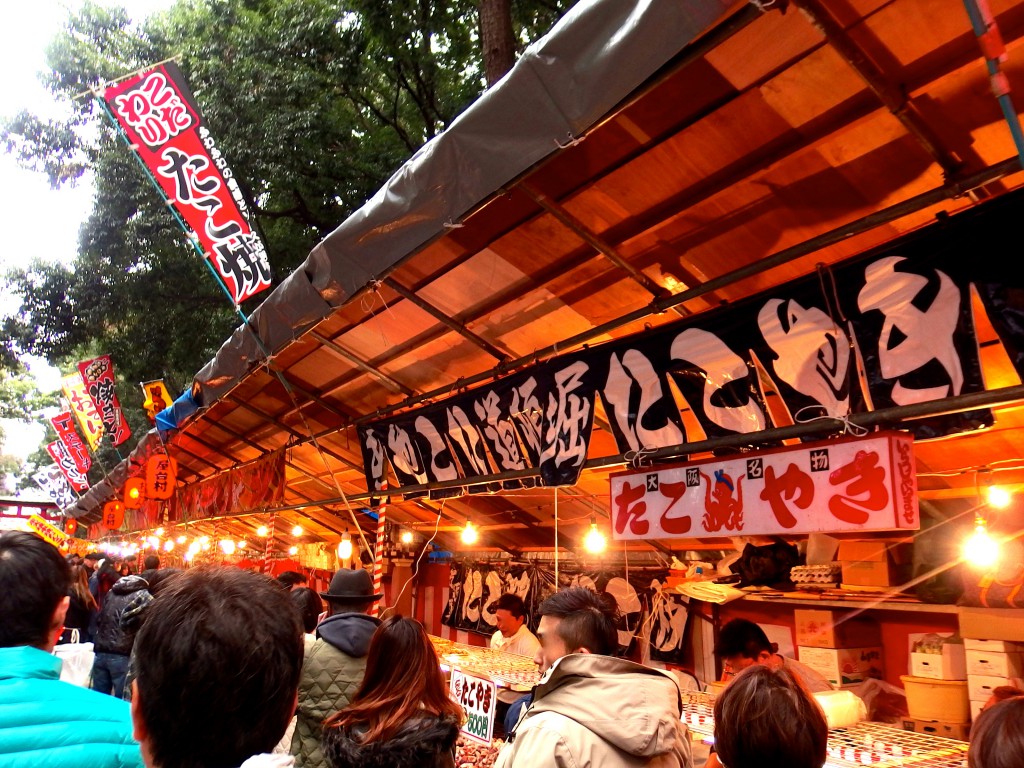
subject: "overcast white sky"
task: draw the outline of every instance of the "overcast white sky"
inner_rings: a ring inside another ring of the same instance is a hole
[[[71,263],[75,256],[78,232],[91,207],[92,193],[91,180],[87,179],[75,186],[53,191],[43,175],[21,170],[5,151],[0,157],[0,228],[5,238],[0,253],[0,272],[28,265],[34,258]],[[73,11],[82,5],[81,0],[30,0],[4,4],[4,23],[0,25],[0,116],[9,117],[24,109],[43,116],[59,116],[66,107],[59,105],[39,82],[38,74],[45,69],[45,49]],[[41,429],[27,429],[21,423],[5,421],[5,452],[25,456],[38,446],[42,436]],[[104,4],[125,7],[134,21],[173,5],[173,0],[97,0]],[[59,373],[41,362],[27,361],[43,387],[52,389],[59,386]],[[9,313],[16,306],[4,292],[0,292],[0,314]]]

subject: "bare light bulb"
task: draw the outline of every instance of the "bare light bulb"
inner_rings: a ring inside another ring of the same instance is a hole
[[[413,533],[410,531],[403,531],[400,536],[400,540],[402,544],[408,545],[412,544],[414,537]]]
[[[476,543],[478,539],[478,534],[477,529],[473,526],[471,522],[467,521],[465,526],[460,535],[462,543],[469,545]]]
[[[1011,501],[1011,493],[1002,487],[994,485],[987,488],[987,501],[988,505],[994,508],[1001,509],[1008,507]]]
[[[988,533],[985,521],[979,518],[976,522],[975,530],[964,544],[963,553],[964,559],[972,565],[982,568],[991,567],[999,560],[999,543]]]
[[[350,534],[346,531],[343,535],[339,543],[337,552],[339,560],[346,561],[352,557],[353,551],[353,547]]]
[[[158,527],[153,533],[157,536],[163,536],[165,532],[164,528],[162,527]]]
[[[168,539],[163,546],[164,551],[170,552],[174,549],[175,545],[175,541],[172,539]]]
[[[187,541],[187,537],[185,535],[181,535],[177,537],[177,543],[179,544],[183,544]]]
[[[303,535],[303,529],[299,524],[293,527],[291,532],[293,536],[298,537]]]
[[[597,527],[596,519],[592,517],[590,528],[584,538],[584,549],[591,554],[598,554],[604,552],[607,545],[607,541],[605,536]]]
[[[294,545],[289,548],[288,553],[293,556],[297,554],[298,552],[298,547]]]
[[[224,554],[229,556],[234,554],[236,550],[236,546],[235,542],[231,540],[226,539],[220,541],[219,545]]]
[[[257,530],[257,536],[264,537],[268,536],[269,532],[267,526],[259,526]]]

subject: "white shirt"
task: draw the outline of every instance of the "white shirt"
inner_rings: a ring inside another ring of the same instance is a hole
[[[536,637],[527,627],[524,622],[511,637],[505,638],[499,629],[491,636],[490,647],[495,650],[528,657],[532,659],[540,647],[540,642]]]

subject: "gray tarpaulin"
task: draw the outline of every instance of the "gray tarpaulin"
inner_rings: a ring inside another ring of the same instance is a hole
[[[421,148],[372,198],[313,249],[306,261],[266,298],[249,320],[272,355],[405,259],[536,164],[592,127],[732,7],[735,0],[580,0],[545,37],[528,47],[513,69],[455,120],[449,128]],[[232,389],[265,355],[251,331],[239,326],[195,378],[198,404],[208,406]],[[97,520],[102,503],[118,494],[131,461],[149,454],[149,435],[143,446],[66,512],[71,516]]]
[[[400,168],[372,198],[313,249],[307,260],[262,303],[251,318],[266,348],[273,353],[428,242],[525,171],[589,129],[736,3],[725,0],[581,0],[546,36],[528,48],[510,72]],[[202,404],[209,405],[232,388],[264,356],[251,332],[240,326],[196,377]]]

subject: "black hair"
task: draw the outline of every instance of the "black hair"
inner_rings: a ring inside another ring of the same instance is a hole
[[[296,584],[305,583],[309,580],[301,573],[294,571],[284,571],[276,577],[277,582],[288,590],[292,589]]]
[[[725,624],[721,629],[718,641],[714,649],[714,654],[721,659],[727,659],[736,656],[747,658],[756,659],[762,651],[773,652],[773,646],[760,626],[746,619],[733,619]]]
[[[32,646],[46,649],[56,628],[52,624],[55,610],[68,593],[70,582],[70,567],[57,548],[35,534],[23,531],[7,531],[0,534],[0,593],[3,597],[0,615],[0,647]]]
[[[155,596],[160,590],[164,589],[169,582],[168,581],[172,577],[183,572],[182,569],[174,567],[168,567],[157,570],[151,578],[147,579],[149,582],[149,591]]]
[[[526,611],[525,604],[521,597],[513,593],[503,593],[495,602],[492,607],[494,612],[501,609],[507,610],[515,618],[524,618]]]
[[[718,698],[714,706],[715,747],[723,765],[733,768],[821,768],[827,757],[828,725],[820,706],[795,676],[785,667],[773,670],[764,665],[752,665],[733,679]]]
[[[147,745],[156,765],[180,768],[227,768],[236,766],[254,754],[270,752],[283,735],[293,713],[303,654],[302,627],[289,598],[271,578],[230,567],[200,567],[173,577],[155,599],[136,641],[138,707],[148,735]]]
[[[319,616],[324,610],[323,602],[315,590],[305,587],[292,590],[289,594],[290,599],[299,612],[305,633],[312,633],[316,627]]]
[[[551,616],[561,620],[556,631],[570,652],[582,647],[595,654],[614,655],[618,647],[616,623],[618,611],[615,607],[595,592],[581,587],[573,587],[556,592],[543,601],[538,610],[540,616]]]
[[[143,570],[146,571],[159,569],[160,565],[159,557],[155,554],[150,554],[145,556],[143,563]]]
[[[973,768],[1016,768],[1024,762],[1024,697],[1016,697],[1001,701],[979,715],[972,728],[970,735],[970,747],[968,753],[968,767]]]

